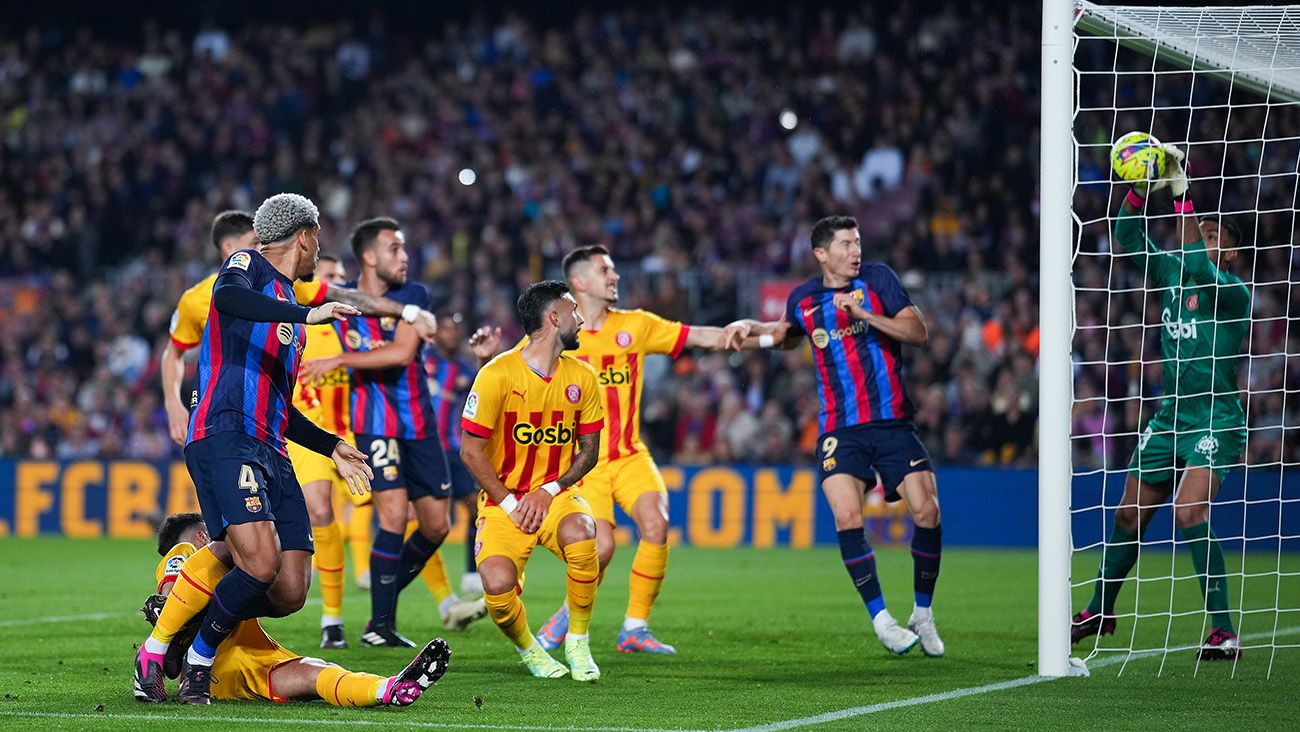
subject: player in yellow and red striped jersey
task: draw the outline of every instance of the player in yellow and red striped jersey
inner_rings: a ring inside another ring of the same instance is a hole
[[[684,348],[741,348],[755,321],[739,320],[725,327],[696,326],[670,321],[643,310],[624,310],[613,307],[618,298],[618,275],[608,251],[599,245],[572,250],[564,259],[563,268],[585,324],[578,347],[570,352],[595,368],[605,403],[607,424],[598,465],[579,483],[579,492],[590,502],[597,525],[601,578],[614,552],[615,502],[636,522],[640,538],[629,579],[629,602],[616,647],[623,652],[675,653],[674,647],[656,639],[648,628],[648,619],[663,582],[667,565],[668,497],[665,484],[640,434],[640,410],[645,360],[648,355],[661,354],[676,358]],[[542,628],[538,638],[548,650],[559,646],[569,628],[569,611],[563,605]]]
[[[405,706],[412,703],[447,670],[450,650],[445,641],[436,639],[427,644],[410,664],[396,676],[384,677],[373,674],[349,671],[320,659],[300,656],[284,648],[268,635],[256,619],[242,621],[221,645],[212,673],[211,694],[218,700],[248,699],[281,702],[296,700],[322,699],[331,705],[364,707],[384,705]],[[194,588],[199,585],[189,576],[197,569],[191,565],[191,558],[211,541],[200,514],[187,513],[169,516],[159,528],[158,551],[162,557],[156,569],[157,594],[144,604],[146,619],[155,623],[164,597],[172,594],[176,587]],[[163,669],[157,669],[157,676],[144,680],[162,689]],[[173,677],[180,665],[178,652],[170,670],[166,675]],[[165,699],[165,689],[153,698]]]
[[[370,495],[357,496],[346,488],[332,461],[291,441],[288,445],[289,457],[306,499],[315,548],[313,560],[319,575],[323,605],[321,620],[321,648],[347,648],[342,613],[344,558],[343,533],[334,516],[333,495],[340,484],[344,485],[342,493],[358,504],[369,503]],[[312,382],[300,377],[292,401],[303,415],[325,430],[355,444],[355,439],[351,432],[349,414],[349,371],[341,367]],[[342,345],[332,324],[306,326],[307,337],[302,359],[307,360],[337,355],[342,352]],[[316,279],[328,287],[346,281],[343,264],[333,255],[320,255],[316,268]]]
[[[587,502],[571,488],[597,463],[604,410],[592,368],[562,351],[576,346],[581,323],[573,297],[563,282],[549,281],[529,285],[516,304],[529,341],[496,357],[478,372],[462,412],[462,462],[481,488],[475,552],[487,607],[495,623],[513,643],[533,676],[552,678],[571,674],[577,680],[597,680],[601,673],[590,654],[587,632],[594,600],[598,570],[595,528]],[[551,658],[533,636],[517,589],[526,561],[539,543],[566,563],[571,626],[564,646],[569,668]]]

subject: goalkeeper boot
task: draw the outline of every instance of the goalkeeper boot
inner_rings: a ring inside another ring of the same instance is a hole
[[[597,681],[600,677],[600,670],[590,654],[589,638],[585,636],[580,637],[566,636],[565,645],[565,656],[570,668],[570,673],[573,679],[580,681]]]
[[[403,671],[388,680],[380,700],[383,704],[395,706],[406,706],[412,704],[434,683],[444,675],[447,670],[451,653],[449,646],[442,638],[436,638],[428,643]]]
[[[342,624],[330,624],[322,626],[321,630],[322,636],[320,647],[323,649],[344,649],[348,648],[343,626]]]
[[[193,705],[211,705],[210,687],[211,683],[211,666],[190,663],[185,661],[182,667],[178,691],[178,701]]]
[[[367,625],[366,630],[361,637],[362,642],[367,646],[378,647],[390,647],[417,648],[416,644],[400,634],[392,626],[372,623]]]
[[[647,627],[641,627],[630,630],[625,628],[620,631],[616,648],[622,652],[629,653],[676,654],[675,646],[664,643],[655,638]]]
[[[481,598],[473,601],[463,601],[453,595],[448,597],[444,604],[440,604],[439,610],[442,623],[446,629],[454,631],[463,631],[473,622],[486,616],[488,612],[485,601]]]
[[[539,642],[533,644],[528,650],[519,652],[519,662],[528,668],[528,672],[540,679],[555,679],[569,675],[568,667],[551,657]]]
[[[166,701],[167,697],[163,675],[163,655],[147,652],[143,646],[137,652],[134,664],[134,696],[139,702],[158,703]]]
[[[1087,637],[1097,637],[1114,634],[1116,627],[1116,620],[1114,615],[1095,614],[1085,609],[1074,616],[1071,622],[1071,643],[1075,644]]]
[[[886,649],[898,655],[904,655],[919,643],[920,639],[916,633],[900,626],[886,609],[875,616],[872,622],[879,640]]]
[[[546,651],[557,649],[561,646],[568,631],[569,623],[568,605],[562,605],[550,619],[543,625],[538,634],[538,641]]]
[[[1237,636],[1232,633],[1215,628],[1198,651],[1198,658],[1203,661],[1228,660],[1237,660],[1241,658],[1242,652]]]
[[[921,649],[926,656],[933,657],[943,657],[945,650],[945,645],[938,634],[931,609],[916,607],[908,621],[908,629],[917,634],[920,640]]]

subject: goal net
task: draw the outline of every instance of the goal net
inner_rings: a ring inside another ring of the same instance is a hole
[[[1300,219],[1300,7],[1117,7],[1076,1],[1070,83],[1073,95],[1071,188],[1073,327],[1071,342],[1069,561],[1071,615],[1087,610],[1104,617],[1072,625],[1084,634],[1070,650],[1092,669],[1114,665],[1119,673],[1206,674],[1202,645],[1218,628],[1235,634],[1243,654],[1219,660],[1215,673],[1266,676],[1300,668],[1300,531],[1300,359],[1300,281]],[[1109,161],[1112,142],[1131,130],[1145,132],[1186,152],[1190,199],[1198,215],[1218,214],[1225,247],[1235,226],[1241,244],[1207,272],[1184,254],[1171,192],[1151,191],[1146,206],[1116,230],[1129,187],[1114,176]],[[1154,490],[1138,490],[1136,504],[1118,523],[1149,513],[1151,521],[1137,535],[1116,526],[1129,479],[1140,475]],[[1200,465],[1221,475],[1221,487],[1208,505],[1187,501],[1195,492],[1181,480],[1206,476]],[[1142,237],[1173,257],[1144,250]]]

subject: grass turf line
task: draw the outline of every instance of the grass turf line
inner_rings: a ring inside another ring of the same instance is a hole
[[[675,658],[618,654],[612,647],[625,604],[629,548],[622,548],[597,599],[592,649],[606,676],[596,686],[528,678],[504,638],[485,621],[458,635],[441,631],[429,595],[418,581],[404,596],[399,620],[404,633],[419,640],[443,634],[455,650],[449,675],[413,708],[372,710],[336,709],[320,702],[287,704],[219,703],[208,709],[140,705],[130,697],[130,658],[148,628],[132,611],[149,591],[155,558],[147,541],[0,540],[0,600],[6,625],[0,636],[0,729],[169,729],[181,718],[284,720],[275,730],[312,720],[403,725],[699,729],[755,726],[1021,678],[1035,672],[1034,553],[953,549],[946,553],[935,613],[949,649],[948,658],[891,657],[879,646],[834,551],[677,550],[651,627],[681,650]],[[1194,679],[1191,652],[1172,653],[1159,679],[1150,660],[1131,664],[1120,679],[1117,665],[1098,670],[1092,679],[1039,684],[872,714],[871,727],[913,729],[918,724],[968,727],[1027,728],[1109,718],[1113,726],[1201,722],[1207,696],[1232,711],[1235,725],[1250,729],[1284,717],[1280,690],[1300,679],[1300,652],[1283,649],[1275,658],[1272,683],[1264,680],[1268,651],[1253,650],[1232,675],[1229,666],[1202,666]],[[274,637],[297,653],[322,656],[355,670],[392,674],[409,659],[405,651],[359,647],[336,653],[319,650],[317,606],[294,617],[266,623]],[[541,552],[530,567],[526,601],[535,630],[562,597],[560,563]],[[911,562],[906,550],[880,550],[880,573],[893,611],[903,621],[911,610]],[[348,584],[345,606],[348,631],[354,644],[368,608],[368,595]],[[1168,607],[1170,586],[1154,580],[1142,584],[1143,613]],[[1271,606],[1277,583],[1247,582],[1247,608]],[[1146,617],[1138,622],[1137,646],[1164,644],[1165,626]],[[1175,621],[1174,643],[1199,641],[1200,620]],[[1196,601],[1195,580],[1172,583],[1179,608]],[[1282,606],[1300,607],[1300,584],[1283,578]],[[104,614],[101,619],[22,625],[14,620]],[[1248,556],[1252,572],[1276,567],[1276,556]],[[829,721],[815,729],[862,728],[860,718]],[[1082,556],[1073,574],[1082,578],[1095,571],[1095,558]],[[11,714],[94,714],[100,704],[105,717],[18,717]],[[452,547],[446,560],[458,585],[459,549]],[[1258,631],[1262,616],[1249,616],[1244,632]],[[1300,570],[1300,557],[1285,556],[1284,569]],[[1121,620],[1120,634],[1127,641],[1133,622]],[[1134,594],[1130,586],[1121,599],[1121,611]]]

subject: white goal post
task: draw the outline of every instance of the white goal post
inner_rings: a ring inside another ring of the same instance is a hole
[[[1085,227],[1109,227],[1109,220],[1081,220],[1074,206],[1081,185],[1106,186],[1106,179],[1080,178],[1082,152],[1093,166],[1103,144],[1092,137],[1082,146],[1077,137],[1081,111],[1081,71],[1075,64],[1081,41],[1112,44],[1117,50],[1111,76],[1192,73],[1190,86],[1203,93],[1208,82],[1228,91],[1216,103],[1230,114],[1237,99],[1250,95],[1262,108],[1300,104],[1300,6],[1174,7],[1102,6],[1086,0],[1043,0],[1040,138],[1040,244],[1039,493],[1038,674],[1062,677],[1072,673],[1070,635],[1072,580],[1074,518],[1079,508],[1070,506],[1075,475],[1072,423],[1075,405],[1076,263],[1080,256],[1109,256],[1109,252],[1084,251]],[[1225,150],[1232,142],[1226,121],[1222,141],[1192,140],[1192,114],[1212,106],[1197,107],[1190,92],[1185,99],[1157,101],[1155,82],[1151,83],[1151,97],[1112,111],[1114,120],[1140,119],[1154,127],[1157,113],[1186,114],[1187,133],[1183,139],[1165,140],[1186,146],[1216,142]],[[1297,539],[1282,529],[1283,504],[1278,506],[1278,581],[1297,573],[1282,570],[1281,546]],[[1149,58],[1148,68],[1133,70],[1119,63],[1120,51]],[[1172,586],[1187,576],[1168,575],[1170,615],[1175,615]],[[1259,130],[1261,144],[1293,139],[1282,135],[1270,139],[1267,129]],[[1268,175],[1262,161],[1254,176],[1257,188]],[[1205,199],[1205,211],[1220,210],[1212,198]],[[1090,507],[1102,514],[1114,504]],[[1241,373],[1248,374],[1248,358],[1242,358]],[[1242,528],[1242,550],[1251,538]],[[1106,463],[1099,472],[1118,470]],[[1288,245],[1296,246],[1294,229]],[[1279,467],[1294,465],[1281,458]],[[1178,542],[1167,542],[1171,553]],[[1300,136],[1300,127],[1287,135]]]

